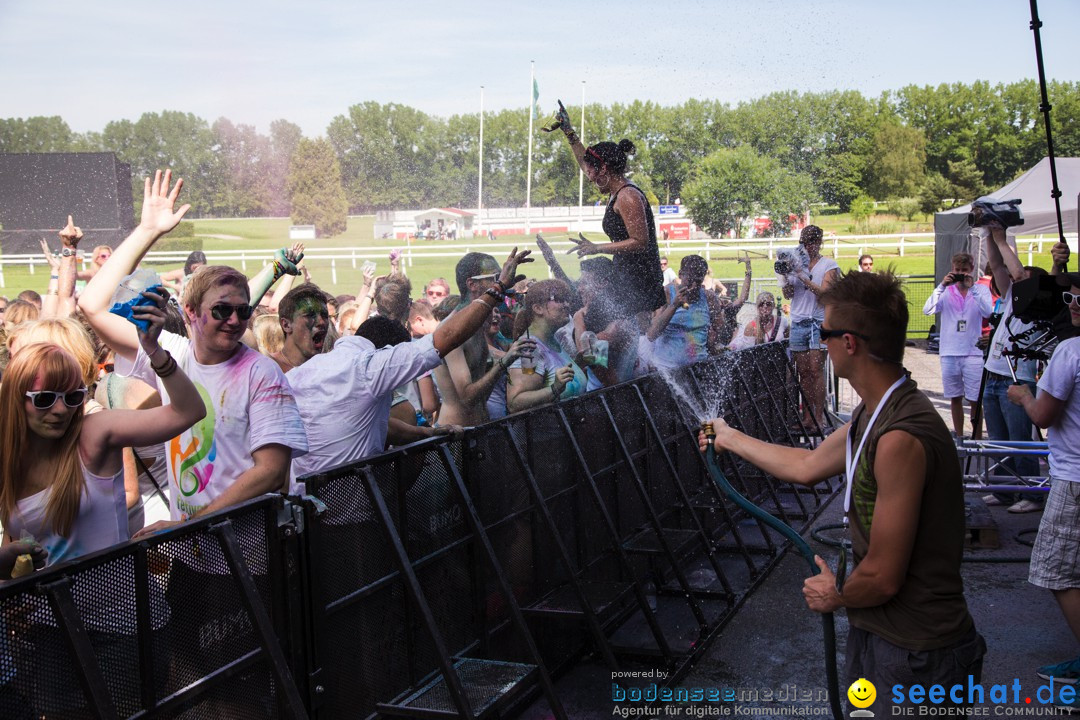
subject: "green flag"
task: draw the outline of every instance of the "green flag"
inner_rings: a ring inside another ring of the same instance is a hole
[[[533,119],[537,119],[539,115],[537,102],[539,97],[539,91],[537,82],[535,78],[533,80],[533,92],[532,115]]]

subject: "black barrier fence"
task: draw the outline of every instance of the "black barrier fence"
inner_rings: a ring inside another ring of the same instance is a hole
[[[0,620],[5,626],[0,664],[0,714],[4,717],[318,717],[511,717],[528,702],[544,701],[554,717],[566,717],[552,679],[588,656],[615,668],[643,661],[670,669],[674,680],[692,664],[787,547],[785,539],[744,514],[711,483],[697,448],[696,423],[711,412],[757,437],[787,444],[811,444],[820,430],[798,427],[798,395],[783,344],[777,342],[706,361],[663,378],[655,375],[471,429],[463,439],[429,441],[307,478],[304,498],[263,497],[141,542],[129,543],[0,587]],[[796,528],[805,528],[835,488],[833,481],[815,489],[781,486],[755,468],[727,457],[725,470],[740,491]]]

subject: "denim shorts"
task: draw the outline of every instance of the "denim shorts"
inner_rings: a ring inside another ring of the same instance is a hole
[[[811,317],[792,322],[790,330],[789,350],[795,352],[824,349],[820,336],[820,329],[823,322]]]

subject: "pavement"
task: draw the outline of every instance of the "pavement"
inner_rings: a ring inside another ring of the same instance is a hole
[[[675,685],[682,688],[714,690],[729,702],[666,704],[632,715],[628,710],[646,710],[643,706],[612,702],[612,671],[588,658],[558,680],[556,689],[571,718],[634,717],[697,717],[748,716],[770,718],[831,715],[827,702],[822,617],[806,608],[800,589],[808,571],[806,560],[790,549],[700,657],[699,662]],[[967,550],[962,570],[968,606],[988,648],[981,681],[987,691],[996,684],[1022,688],[1020,705],[980,706],[971,713],[992,716],[1055,714],[1055,709],[1038,703],[1037,690],[1047,684],[1034,674],[1037,667],[1077,656],[1078,648],[1051,593],[1027,583],[1028,558],[1041,513],[1009,514],[1004,507],[985,507],[978,492],[965,495],[970,511],[983,516],[979,537],[984,540],[998,538],[999,548]],[[943,398],[938,357],[909,346],[904,363],[950,425],[948,401]],[[841,695],[848,691],[843,672],[843,652],[848,626],[843,611],[835,617]],[[836,495],[813,526],[841,523],[842,503]],[[808,543],[835,567],[837,549],[806,536]],[[550,717],[542,700],[522,716],[528,718]],[[619,680],[625,685],[635,682],[647,687],[648,680]],[[633,670],[649,672],[648,665],[636,665]]]

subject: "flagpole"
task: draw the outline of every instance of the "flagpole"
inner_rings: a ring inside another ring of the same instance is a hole
[[[579,232],[583,232],[583,170],[579,167],[579,224],[578,228]],[[585,82],[583,79],[582,84],[582,102],[580,132],[580,141],[585,144]]]
[[[535,100],[534,96],[535,78],[535,62],[530,60],[529,113],[528,146],[527,173],[527,185],[525,227],[525,234],[530,236],[531,232],[530,214],[531,186],[531,161],[533,133],[533,117],[535,113]]]
[[[480,123],[478,177],[477,225],[477,230],[482,236],[482,200],[483,178],[483,143],[484,121],[484,86],[480,86]]]

